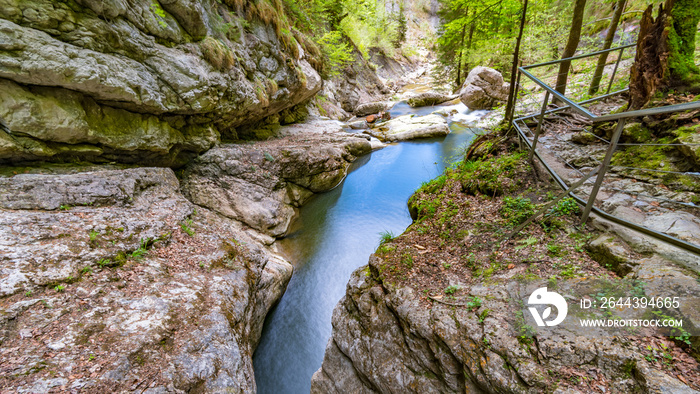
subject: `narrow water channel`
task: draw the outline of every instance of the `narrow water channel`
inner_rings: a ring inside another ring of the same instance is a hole
[[[316,196],[300,210],[300,214],[293,224],[289,236],[278,243],[295,265],[295,272],[282,299],[266,319],[260,344],[254,356],[254,368],[258,392],[264,394],[309,393],[312,374],[321,366],[326,345],[331,333],[332,310],[345,293],[346,284],[353,270],[365,264],[378,245],[381,232],[390,231],[394,234],[401,234],[411,222],[406,203],[411,194],[424,182],[437,177],[476,135],[466,125],[485,113],[481,111],[471,112],[462,104],[449,107],[457,109],[458,113],[450,118],[451,133],[447,137],[394,144],[359,159],[353,164],[345,181],[332,191]],[[399,105],[400,113],[406,109]],[[426,109],[420,109],[422,116]]]

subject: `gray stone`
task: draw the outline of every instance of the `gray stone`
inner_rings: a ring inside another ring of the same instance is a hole
[[[372,102],[368,103],[364,103],[357,106],[354,111],[355,115],[359,117],[377,113],[388,110],[393,104],[390,102]]]
[[[207,152],[186,169],[182,187],[188,198],[195,203],[245,223],[255,229],[274,237],[285,233],[295,212],[295,208],[300,206],[314,193],[330,190],[345,177],[348,166],[356,157],[371,152],[372,146],[365,136],[341,132],[318,134],[306,133],[302,140],[292,132],[288,137],[258,145],[236,144],[223,145]]]
[[[0,59],[0,117],[5,119],[11,133],[0,131],[0,163],[75,158],[157,165],[178,166],[217,143],[222,132],[235,136],[235,126],[260,120],[311,98],[322,86],[321,78],[309,63],[310,58],[291,55],[271,28],[256,20],[248,21],[254,34],[242,33],[242,26],[232,21],[229,31],[238,34],[237,40],[212,33],[220,29],[220,11],[227,15],[237,12],[225,4],[212,8],[197,0],[169,0],[161,2],[162,15],[156,14],[149,2],[137,2],[128,5],[122,1],[79,0],[80,7],[46,0],[13,1],[0,8],[0,39],[4,55]]]
[[[426,116],[404,115],[382,123],[364,132],[385,142],[392,142],[423,138],[427,138],[442,137],[449,134],[449,130],[446,119],[439,115],[432,114]]]
[[[480,109],[490,109],[499,104],[507,100],[509,84],[505,83],[500,72],[487,67],[479,66],[471,70],[460,91],[460,100],[468,107],[473,110]]]
[[[458,97],[457,95],[449,95],[437,92],[433,92],[431,91],[418,94],[407,99],[407,103],[412,107],[416,107],[431,106],[443,103],[454,99]]]
[[[1,179],[0,236],[0,286],[5,302],[0,310],[0,340],[6,348],[22,348],[21,352],[3,359],[3,368],[13,372],[12,391],[32,393],[76,389],[98,392],[117,391],[180,392],[197,388],[210,392],[229,391],[254,392],[252,355],[259,340],[265,316],[282,294],[292,274],[292,265],[257,241],[265,238],[242,224],[200,206],[196,207],[182,196],[178,180],[171,169],[157,168],[110,169],[92,166],[89,172],[50,167],[41,169],[54,174],[23,174]],[[97,263],[105,258],[115,262],[122,258],[120,269]],[[157,240],[135,255],[145,237]],[[51,351],[51,368],[46,368],[45,353]],[[41,340],[28,340],[38,328]],[[66,377],[50,378],[56,373],[66,373]],[[21,291],[22,298],[6,298]],[[52,289],[57,282],[63,286],[61,291]],[[191,236],[182,229],[189,225]],[[90,364],[78,369],[78,362]],[[65,209],[54,210],[59,203]]]

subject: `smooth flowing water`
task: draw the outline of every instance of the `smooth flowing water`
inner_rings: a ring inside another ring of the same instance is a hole
[[[369,256],[377,248],[381,232],[390,231],[394,234],[401,234],[411,222],[407,207],[407,199],[422,183],[438,176],[476,135],[464,123],[483,115],[484,111],[469,112],[462,104],[448,107],[460,111],[450,119],[451,134],[444,138],[423,140],[395,144],[360,158],[353,164],[345,181],[332,191],[318,195],[301,208],[300,214],[293,224],[289,236],[278,242],[286,255],[295,265],[295,272],[281,301],[267,317],[260,344],[254,356],[254,366],[258,392],[264,394],[309,393],[311,376],[321,365],[326,345],[331,333],[331,318],[333,309],[344,294],[350,274],[360,266],[367,264]]]

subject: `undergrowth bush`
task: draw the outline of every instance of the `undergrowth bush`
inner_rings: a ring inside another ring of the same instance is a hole
[[[516,190],[523,184],[523,179],[522,174],[529,170],[529,166],[525,161],[526,152],[506,154],[484,160],[466,161],[460,164],[457,169],[460,173],[459,177],[464,193],[475,194],[480,193],[492,196],[501,195],[506,192],[511,192]]]

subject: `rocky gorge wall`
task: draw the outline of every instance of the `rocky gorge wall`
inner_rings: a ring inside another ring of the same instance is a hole
[[[158,2],[117,0],[111,1],[75,0],[60,2],[45,0],[1,0],[0,9],[0,115],[10,130],[0,130],[0,162],[7,163],[47,159],[132,162],[150,165],[178,166],[215,145],[223,137],[238,137],[236,127],[259,120],[305,101],[321,89],[322,79],[311,65],[320,63],[319,52],[312,55],[307,51],[315,45],[300,33],[282,29],[284,10],[267,2],[176,0]]]
[[[287,127],[279,140],[251,144],[224,144],[186,166],[178,179],[172,169],[115,165],[43,165],[0,177],[0,359],[2,363],[0,389],[30,393],[78,391],[99,392],[255,392],[252,356],[260,337],[266,314],[282,295],[292,274],[292,265],[274,251],[275,236],[283,234],[297,206],[314,193],[331,189],[343,179],[349,163],[372,148],[367,138],[331,130],[330,125],[323,123],[312,126]]]

